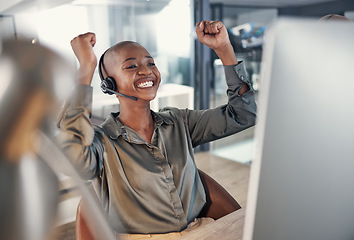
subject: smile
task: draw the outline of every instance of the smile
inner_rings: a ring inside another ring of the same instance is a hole
[[[140,83],[136,86],[140,88],[146,88],[154,86],[153,85],[153,81],[146,81],[141,83]]]

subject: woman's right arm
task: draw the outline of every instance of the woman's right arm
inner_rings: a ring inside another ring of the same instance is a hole
[[[97,132],[95,132],[90,120],[92,109],[92,90],[91,83],[94,71],[97,64],[97,59],[93,51],[93,48],[96,42],[95,33],[87,33],[75,37],[71,42],[72,48],[80,64],[77,75],[77,85],[75,88],[71,98],[67,102],[58,125],[59,127],[59,133],[57,137],[58,143],[62,149],[72,161],[84,179],[91,179],[98,175],[103,162],[103,144]]]
[[[78,76],[77,83],[83,85],[88,85],[90,86],[97,63],[97,58],[94,53],[93,48],[96,42],[96,37],[94,33],[88,32],[89,33],[82,34],[78,36],[71,40],[71,45],[74,52],[78,60],[80,65],[78,71]]]

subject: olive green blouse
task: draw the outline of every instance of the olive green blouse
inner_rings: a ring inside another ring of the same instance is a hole
[[[92,180],[94,188],[101,202],[112,228],[120,233],[165,233],[183,230],[199,214],[205,203],[205,194],[194,159],[194,147],[241,131],[255,124],[256,112],[256,104],[254,98],[254,91],[247,77],[243,62],[235,66],[224,66],[227,84],[228,103],[213,109],[205,110],[198,110],[167,108],[159,112],[151,111],[155,124],[155,128],[151,143],[147,143],[137,132],[121,123],[117,118],[119,113],[111,113],[104,123],[99,126],[93,126],[90,120],[92,100],[92,88],[88,86],[77,86],[60,122],[58,141],[63,150],[70,158],[84,179]],[[250,89],[241,96],[237,93],[245,81]]]

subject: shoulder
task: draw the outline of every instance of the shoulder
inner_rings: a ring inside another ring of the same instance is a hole
[[[104,132],[104,128],[100,125],[93,125],[95,134],[95,138],[96,136],[100,141],[104,140],[107,135],[105,131]]]
[[[186,113],[185,115],[186,110],[173,107],[165,107],[158,112],[154,112],[154,113],[157,117],[158,118],[162,120],[166,123],[170,123],[174,122],[183,121],[185,118]]]
[[[175,114],[179,114],[181,110],[175,107],[166,107],[162,109],[156,114],[164,115]]]

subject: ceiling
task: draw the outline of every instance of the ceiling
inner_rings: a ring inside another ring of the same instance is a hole
[[[156,7],[160,8],[165,5],[172,0],[9,0],[0,0],[0,14],[9,14],[18,12],[22,10],[28,10],[29,8],[34,6],[42,8],[48,8],[68,3],[91,4],[105,4],[122,5],[126,4],[130,5],[133,4],[136,6],[142,6],[143,8],[150,7]],[[276,7],[274,8],[301,6],[322,3],[340,1],[344,0],[209,0],[210,3],[222,3],[226,5],[230,5],[248,7]]]
[[[133,6],[136,8],[152,9],[159,10],[168,4],[172,0],[0,0],[0,14],[14,14],[22,11],[26,11],[42,9],[46,9],[58,6],[65,4],[90,5],[101,5],[124,6]]]
[[[222,3],[226,5],[251,6],[258,7],[285,7],[300,6],[330,2],[334,2],[338,0],[209,0],[211,4],[212,3]]]

